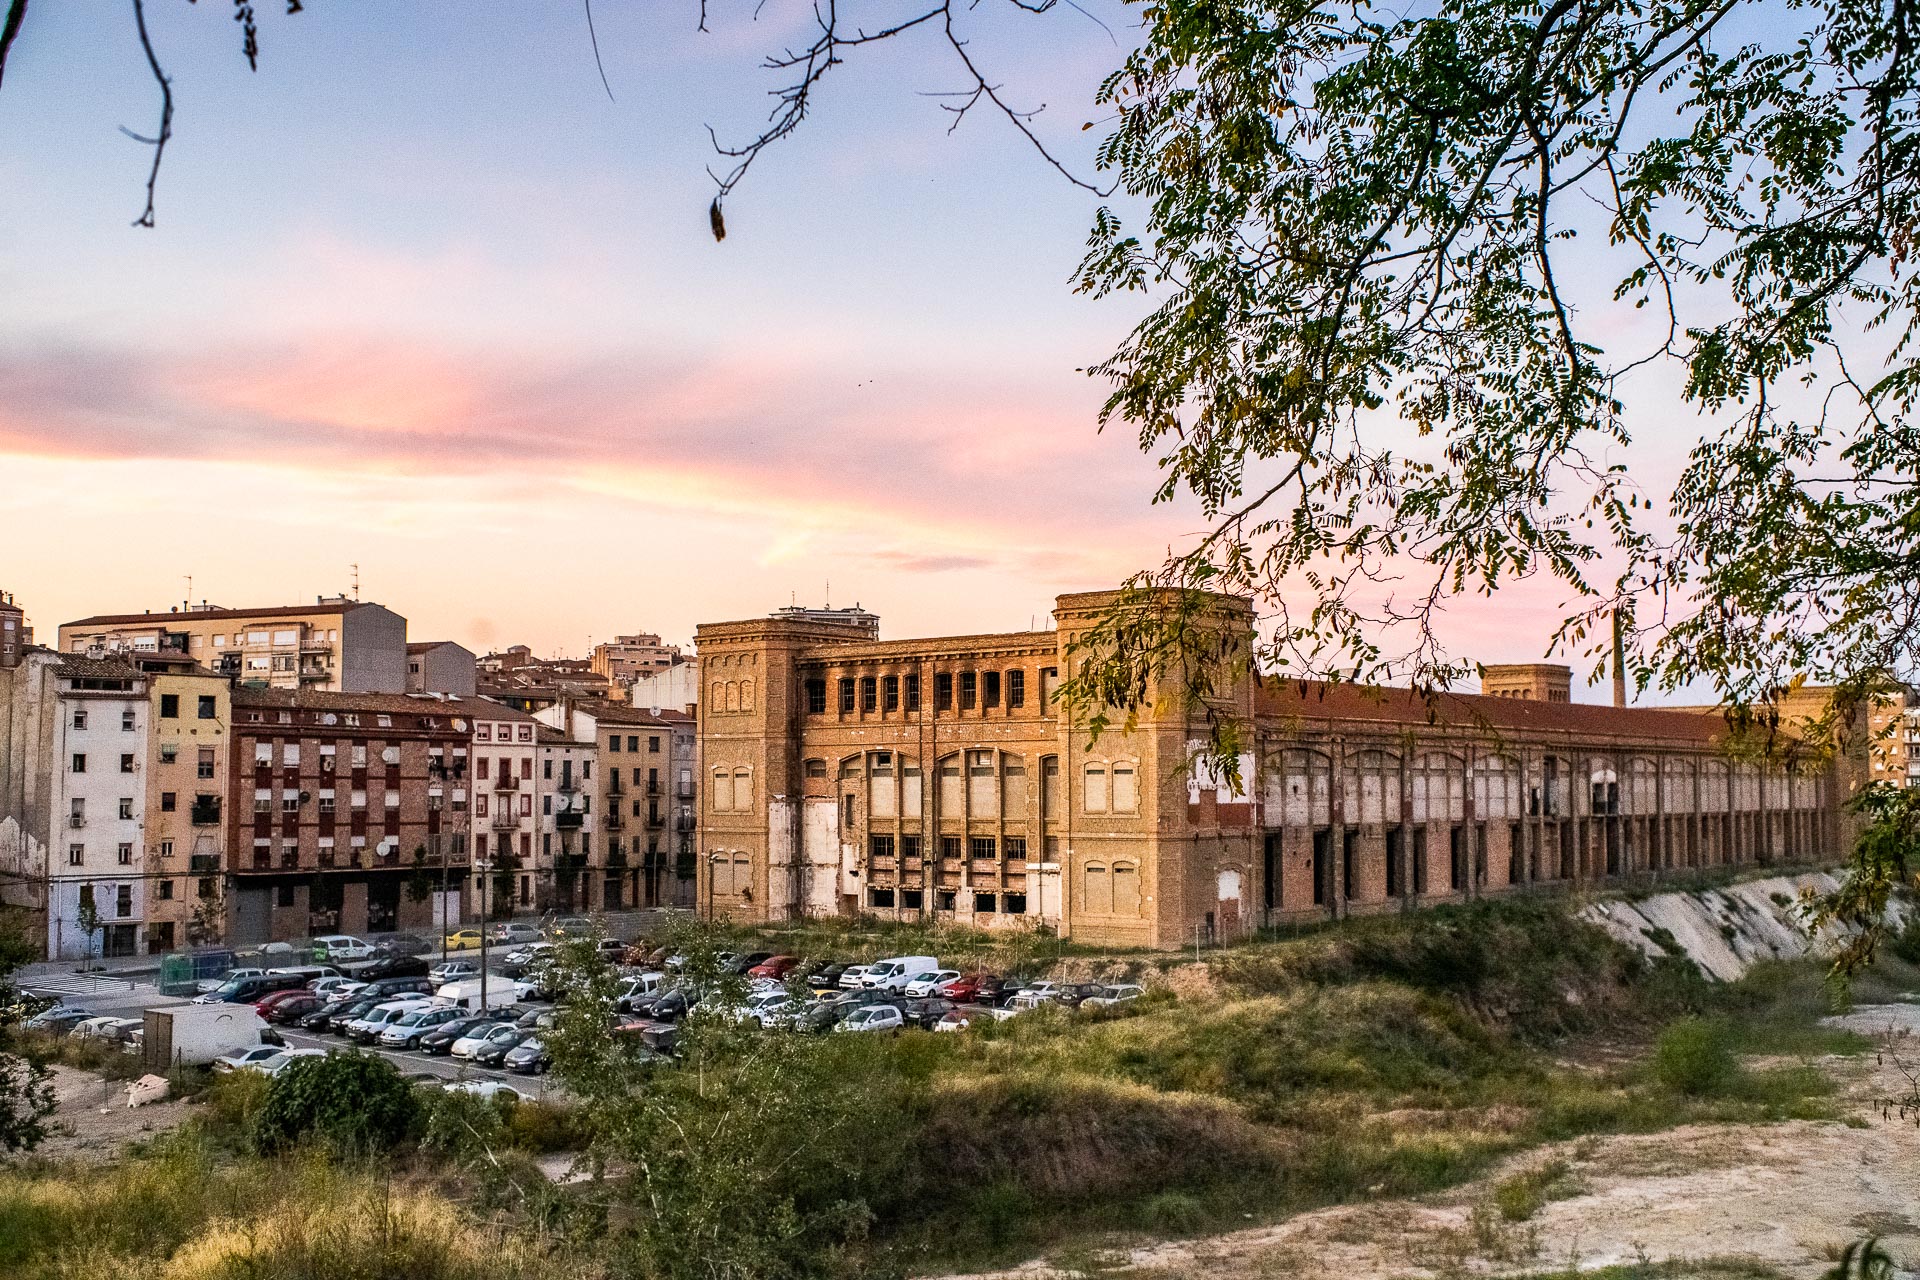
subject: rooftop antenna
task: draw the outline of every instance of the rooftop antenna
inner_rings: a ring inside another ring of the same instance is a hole
[[[358,562],[350,564],[353,597],[357,602],[360,597],[360,579]]]
[[[190,610],[191,606],[192,584],[192,575],[183,575],[186,583],[186,597],[183,603],[183,608]]]

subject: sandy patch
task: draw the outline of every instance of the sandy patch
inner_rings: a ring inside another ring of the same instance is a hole
[[[188,1103],[170,1100],[129,1109],[126,1104],[126,1081],[108,1081],[91,1073],[56,1064],[52,1068],[57,1106],[52,1126],[54,1133],[34,1154],[53,1159],[112,1160],[130,1142],[165,1132],[181,1124],[189,1115]]]

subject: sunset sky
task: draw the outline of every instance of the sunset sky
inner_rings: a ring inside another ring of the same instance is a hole
[[[726,242],[707,234],[709,123],[728,139],[750,134],[776,77],[756,68],[764,53],[807,36],[804,6],[714,3],[713,34],[694,32],[694,2],[595,7],[613,103],[600,86],[580,5],[314,5],[292,18],[263,3],[260,71],[249,74],[225,6],[156,0],[149,21],[178,102],[152,230],[135,230],[149,153],[117,130],[152,131],[158,104],[125,5],[34,5],[0,91],[0,505],[10,537],[0,576],[48,639],[59,621],[104,610],[164,608],[187,594],[232,606],[292,602],[344,589],[357,562],[363,594],[408,615],[413,636],[575,653],[617,632],[651,630],[685,641],[696,624],[830,598],[875,609],[890,637],[1044,626],[1055,593],[1110,585],[1198,528],[1192,509],[1149,507],[1155,472],[1126,431],[1095,432],[1101,387],[1078,370],[1102,358],[1138,316],[1140,300],[1088,301],[1068,288],[1097,201],[1048,170],[1003,120],[980,114],[949,135],[935,92],[962,86],[949,53],[926,38],[835,68],[805,129],[769,154],[729,205]],[[1021,21],[985,8],[973,48],[1069,161],[1088,173],[1092,90],[1121,54],[1105,30],[1071,10]],[[1539,659],[1562,593],[1550,587],[1457,606],[1447,636],[1471,658]]]

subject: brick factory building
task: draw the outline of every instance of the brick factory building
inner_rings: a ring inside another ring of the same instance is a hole
[[[1252,730],[1237,786],[1188,766],[1208,737],[1206,714],[1168,687],[1146,689],[1130,731],[1116,722],[1095,739],[1064,715],[1054,696],[1071,646],[1120,600],[1114,592],[1059,596],[1053,631],[879,642],[866,627],[778,616],[700,626],[695,641],[709,695],[700,706],[701,838],[697,907],[716,916],[757,921],[816,914],[948,919],[984,927],[1048,927],[1086,942],[1157,947],[1239,936],[1259,926],[1450,901],[1538,886],[1580,885],[1693,866],[1833,859],[1842,851],[1839,764],[1795,768],[1736,759],[1722,718],[1709,713],[1571,704],[1531,668],[1520,696],[1439,695],[1239,675],[1210,704]],[[1245,657],[1254,642],[1254,615],[1245,600],[1208,596],[1198,624],[1218,645]]]

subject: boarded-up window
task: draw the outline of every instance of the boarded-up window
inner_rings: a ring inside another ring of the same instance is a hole
[[[713,775],[712,797],[711,801],[713,812],[731,812],[734,807],[733,785],[731,772],[725,769],[715,769]]]
[[[1041,765],[1041,806],[1043,819],[1049,821],[1057,820],[1060,815],[1060,796],[1059,759],[1053,755],[1043,758]]]
[[[1136,812],[1138,805],[1135,768],[1131,762],[1118,762],[1112,766],[1112,807],[1115,812],[1129,813]]]
[[[1694,812],[1695,806],[1691,772],[1686,761],[1670,757],[1663,763],[1661,780],[1662,790],[1661,800],[1664,811],[1677,814]]]
[[[1003,774],[1005,817],[1010,820],[1022,820],[1028,817],[1028,798],[1027,775],[1024,763],[1018,760],[1009,759],[1004,765]]]
[[[940,817],[948,819],[958,819],[964,814],[964,803],[960,765],[957,758],[950,757],[939,765],[939,800]]]
[[[750,770],[743,768],[734,770],[732,804],[735,811],[749,811],[753,806],[753,790]]]
[[[922,816],[923,799],[922,792],[922,775],[920,767],[916,764],[902,762],[901,770],[901,808],[903,816],[917,818]]]
[[[1430,752],[1421,757],[1416,764],[1413,779],[1412,814],[1414,822],[1460,821],[1464,816],[1464,794],[1463,763],[1459,758],[1444,753]]]
[[[1637,757],[1631,762],[1629,808],[1626,812],[1643,815],[1651,815],[1657,812],[1657,789],[1658,777],[1654,760]]]
[[[1502,756],[1486,756],[1476,760],[1474,776],[1474,796],[1476,817],[1483,820],[1508,819],[1521,816],[1519,805],[1519,767],[1512,759]]]
[[[754,710],[755,687],[751,678],[740,681],[739,698],[739,709],[748,712]]]
[[[1083,896],[1085,909],[1092,914],[1111,914],[1113,907],[1112,887],[1107,867],[1101,863],[1090,863],[1085,867]]]
[[[969,753],[968,803],[970,816],[990,818],[998,813],[995,780],[995,753],[982,751]]]
[[[897,786],[893,771],[893,757],[891,752],[875,752],[869,756],[869,813],[871,817],[891,819],[897,815]]]
[[[1107,769],[1105,763],[1090,763],[1085,766],[1084,775],[1084,791],[1083,808],[1090,813],[1107,812],[1108,800]]]
[[[1112,867],[1112,879],[1113,911],[1115,915],[1136,916],[1140,914],[1141,900],[1138,864],[1116,862]]]

